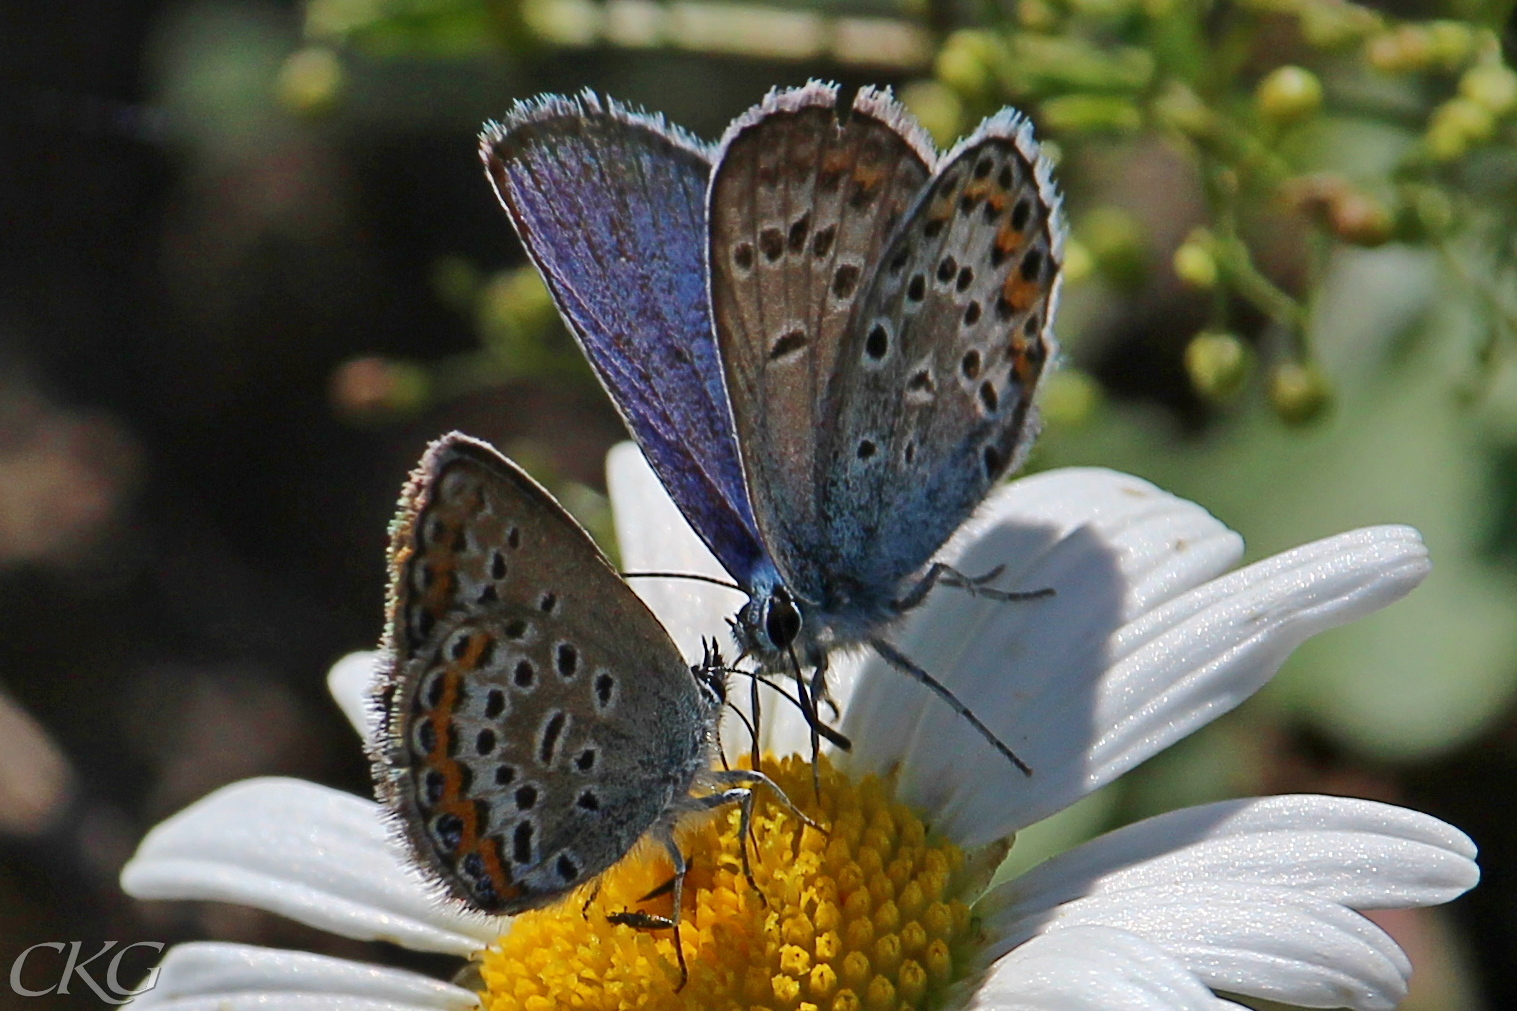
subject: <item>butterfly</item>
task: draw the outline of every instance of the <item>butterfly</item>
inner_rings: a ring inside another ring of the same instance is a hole
[[[941,583],[1006,600],[1037,595],[987,589],[996,572],[972,578],[931,560],[999,480],[1021,462],[1036,432],[1033,393],[1057,346],[1053,334],[1064,232],[1060,201],[1027,119],[1009,108],[991,117],[944,156],[890,93],[865,87],[840,121],[837,87],[816,83],[772,92],[709,147],[662,120],[586,94],[522,102],[482,132],[481,153],[497,195],[568,324],[671,497],[749,599],[733,621],[739,647],[766,671],[813,669],[810,700],[823,696],[829,653],[864,644],[937,692],[1025,772],[1027,767],[945,688],[880,634]]]
[[[576,522],[522,470],[485,443],[454,432],[432,443],[406,485],[392,526],[384,669],[376,696],[381,726],[373,756],[377,792],[424,871],[453,899],[487,914],[516,914],[560,899],[616,862],[646,835],[661,842],[673,863],[676,918],[685,863],[671,832],[681,816],[739,803],[745,829],[753,802],[751,785],[770,782],[761,772],[711,769],[717,718],[724,703],[726,667],[713,649],[698,666],[687,666],[669,635]],[[630,925],[679,926],[627,913]]]

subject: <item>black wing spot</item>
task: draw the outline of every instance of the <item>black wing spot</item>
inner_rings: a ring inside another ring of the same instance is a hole
[[[942,218],[932,218],[924,226],[923,233],[926,238],[935,238],[942,233],[947,223],[946,219]]]
[[[556,871],[565,885],[572,883],[578,877],[579,868],[573,860],[566,854],[560,854],[555,864]]]
[[[974,277],[974,271],[970,266],[966,265],[960,269],[955,285],[957,291],[961,293],[965,291],[973,281]]]
[[[539,745],[539,759],[541,764],[545,766],[551,765],[555,756],[559,741],[568,718],[563,711],[556,711],[546,722]]]
[[[435,752],[437,744],[437,734],[435,726],[430,719],[421,721],[416,724],[415,739],[416,746],[421,754],[429,755]]]
[[[595,766],[597,758],[597,753],[595,748],[585,748],[574,760],[574,764],[576,769],[581,772],[591,772]]]
[[[539,605],[539,610],[544,613],[551,613],[556,609],[558,601],[558,596],[550,592],[545,594],[540,598]]]
[[[594,688],[598,705],[603,710],[610,704],[615,684],[613,676],[608,673],[601,673],[595,678]]]
[[[971,301],[966,308],[963,317],[965,325],[973,325],[981,318],[982,310],[979,301]]]
[[[789,331],[776,340],[772,346],[769,355],[769,360],[774,361],[796,353],[808,345],[809,339],[804,329],[798,328]]]
[[[512,766],[508,764],[501,764],[496,767],[494,774],[494,781],[497,786],[505,786],[510,784],[516,779],[516,769]]]
[[[876,455],[877,450],[877,446],[875,442],[866,439],[859,442],[856,452],[857,458],[861,460],[867,460]]]
[[[601,808],[598,796],[593,789],[586,788],[578,797],[576,802],[579,807],[588,811],[597,811]]]
[[[425,692],[419,696],[425,703],[426,708],[434,709],[441,704],[446,685],[446,675],[439,670],[427,684]]]
[[[531,688],[535,684],[537,673],[535,666],[530,659],[523,658],[516,664],[513,674],[513,681],[519,687],[525,689]]]
[[[951,256],[945,256],[940,262],[938,266],[936,275],[938,280],[945,283],[953,279],[958,269],[958,265],[955,259]]]
[[[1040,328],[1040,320],[1038,314],[1034,312],[1027,319],[1024,324],[1024,334],[1029,338],[1038,336]]]
[[[998,295],[995,308],[998,319],[1003,322],[1008,321],[1015,315],[1015,309],[1003,293]]]
[[[577,672],[579,664],[579,655],[576,647],[569,643],[563,643],[558,646],[556,653],[556,667],[560,676],[566,679],[572,678]]]
[[[989,175],[994,166],[993,160],[988,154],[979,160],[975,166],[974,171],[974,177],[977,179],[984,179]]]
[[[999,406],[999,397],[992,382],[986,381],[979,387],[979,397],[987,412],[993,414]]]
[[[959,200],[959,212],[964,215],[970,214],[980,199],[980,197],[967,193]]]
[[[908,283],[907,290],[907,297],[912,301],[920,302],[923,298],[925,294],[925,280],[922,274],[917,274],[912,276]]]
[[[503,631],[507,638],[514,640],[520,640],[525,636],[528,630],[528,624],[524,619],[514,618],[506,621],[503,627]]]
[[[914,442],[908,442],[905,447],[904,454],[904,460],[907,465],[911,465],[914,461],[916,450],[916,446]]]
[[[459,660],[463,658],[467,652],[470,644],[471,637],[465,633],[457,636],[449,646],[449,654],[452,660]]]
[[[420,609],[415,612],[414,625],[417,639],[424,639],[428,638],[436,623],[436,618],[431,612],[424,609]]]
[[[889,263],[888,268],[889,273],[894,274],[898,274],[910,258],[911,250],[909,246],[903,246],[896,254]]]
[[[513,832],[513,856],[515,864],[522,865],[532,863],[533,859],[535,827],[529,819],[519,822]]]
[[[836,225],[829,225],[815,232],[812,242],[812,255],[818,258],[823,258],[830,252],[836,235]]]
[[[933,392],[934,385],[930,370],[922,369],[914,374],[908,382],[907,389],[911,392]]]
[[[983,458],[986,475],[988,479],[993,480],[997,477],[1005,463],[1004,457],[995,447],[986,445],[983,450]]]
[[[838,298],[846,298],[852,295],[860,276],[860,268],[853,264],[843,264],[836,269],[831,286],[833,295]]]
[[[505,578],[507,574],[507,564],[504,556],[500,551],[496,550],[492,552],[491,565],[491,578],[498,581]]]
[[[1014,181],[1014,176],[1011,164],[1007,163],[1002,168],[996,179],[1001,189],[1008,190],[1011,188]]]
[[[751,243],[744,242],[736,245],[733,250],[733,261],[740,270],[747,271],[752,268],[754,261],[754,249]]]
[[[1039,279],[1043,264],[1043,255],[1041,250],[1035,248],[1028,251],[1021,262],[1020,269],[1021,276],[1025,281],[1033,282]]]
[[[498,602],[499,599],[497,590],[493,583],[487,583],[479,592],[476,599],[478,604],[489,604]]]
[[[1027,197],[1023,197],[1014,205],[1010,223],[1015,231],[1022,231],[1030,219],[1031,213],[1031,204]]]
[[[461,845],[464,825],[462,820],[456,813],[446,812],[436,817],[433,822],[433,833],[440,849],[446,853],[452,853]]]
[[[519,548],[521,544],[521,534],[519,528],[513,526],[509,531],[507,537],[507,545],[514,550]]]
[[[981,369],[981,357],[978,350],[972,348],[963,355],[960,363],[962,372],[965,378],[972,381],[978,377]]]
[[[493,752],[497,743],[497,738],[493,729],[485,728],[478,732],[475,743],[476,753],[481,756],[487,756]]]
[[[785,246],[784,237],[779,229],[771,227],[762,230],[759,236],[759,248],[767,261],[774,262],[783,254]]]
[[[881,323],[876,323],[871,329],[866,338],[865,349],[868,356],[877,361],[883,358],[889,349],[889,339],[885,326]]]
[[[788,232],[787,245],[790,252],[799,253],[804,249],[810,229],[811,221],[810,213],[808,212],[793,222]]]
[[[514,802],[518,811],[526,811],[532,809],[539,799],[539,790],[531,784],[525,784],[517,788],[514,794]]]
[[[428,806],[434,806],[442,801],[446,785],[446,778],[438,769],[428,769],[423,778],[423,793]]]
[[[504,712],[506,704],[506,696],[504,691],[498,688],[493,688],[488,691],[484,713],[486,719],[496,719]]]

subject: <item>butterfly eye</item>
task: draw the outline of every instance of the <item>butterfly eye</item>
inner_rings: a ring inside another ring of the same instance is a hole
[[[787,649],[795,640],[801,628],[801,617],[793,603],[788,597],[776,596],[771,602],[765,618],[765,631],[770,641],[776,649]]]

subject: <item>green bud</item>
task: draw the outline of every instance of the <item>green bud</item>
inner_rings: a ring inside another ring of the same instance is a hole
[[[529,335],[533,335],[550,322],[555,312],[551,297],[535,269],[528,266],[499,272],[486,282],[481,290],[478,305],[478,324],[487,339],[503,343],[508,351]]]
[[[1218,264],[1208,242],[1198,241],[1194,234],[1175,250],[1173,257],[1173,268],[1176,275],[1181,281],[1190,286],[1201,289],[1210,289],[1216,285],[1220,273]]]
[[[1314,362],[1287,361],[1277,365],[1271,370],[1268,387],[1269,400],[1277,415],[1285,424],[1295,427],[1308,424],[1322,417],[1331,404],[1332,392],[1330,382]]]
[[[1467,98],[1456,97],[1440,105],[1433,113],[1424,140],[1430,154],[1438,161],[1451,161],[1463,155],[1471,145],[1489,140],[1495,130],[1495,118],[1486,107]]]
[[[993,36],[982,30],[961,29],[950,35],[939,52],[935,64],[936,78],[962,96],[980,96],[988,92],[994,83],[993,67],[996,56],[997,44]]]
[[[1357,44],[1383,28],[1383,18],[1376,11],[1342,0],[1304,0],[1298,17],[1303,36],[1309,45],[1320,50],[1338,50]]]
[[[1026,30],[1036,32],[1051,32],[1059,25],[1060,14],[1057,8],[1044,0],[1021,0],[1016,6],[1016,15],[1019,26]]]
[[[1202,397],[1218,402],[1230,399],[1240,391],[1248,375],[1250,360],[1249,349],[1238,337],[1230,333],[1217,331],[1202,331],[1190,341],[1184,352],[1184,366],[1193,386]]]
[[[1426,25],[1431,43],[1431,55],[1433,62],[1451,70],[1463,64],[1473,55],[1478,37],[1475,28],[1465,22],[1448,20],[1431,21]]]
[[[1162,93],[1153,100],[1152,110],[1157,119],[1167,126],[1187,136],[1198,139],[1210,136],[1216,128],[1216,119],[1212,112],[1194,91],[1177,81],[1171,81]]]
[[[1299,121],[1315,115],[1322,106],[1323,90],[1320,80],[1311,71],[1295,66],[1281,66],[1272,71],[1261,80],[1255,91],[1255,103],[1260,116],[1267,122],[1282,125]]]
[[[1459,89],[1462,96],[1485,108],[1493,115],[1499,117],[1505,115],[1517,106],[1517,73],[1498,61],[1478,65],[1465,72],[1460,81]]]
[[[279,102],[288,112],[303,116],[316,116],[326,113],[337,104],[345,83],[342,64],[336,54],[329,48],[322,46],[308,46],[289,55],[282,64],[276,80],[276,94]]]

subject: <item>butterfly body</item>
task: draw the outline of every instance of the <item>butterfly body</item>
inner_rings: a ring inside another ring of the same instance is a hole
[[[836,88],[815,84],[771,93],[709,149],[655,120],[587,96],[525,104],[483,134],[481,152],[498,195],[604,384],[677,505],[750,599],[733,621],[739,647],[765,670],[824,669],[828,653],[876,639],[940,574],[932,558],[1025,452],[1037,430],[1031,402],[1043,368],[1056,352],[1052,330],[1063,236],[1057,195],[1026,120],[1007,109],[942,157],[918,124],[885,92],[863,88],[840,120]],[[661,228],[577,229],[566,206],[653,208]],[[673,287],[665,271],[676,260],[682,275],[705,278],[705,292]],[[573,237],[545,236],[541,225],[551,219]],[[646,291],[667,293],[649,306]]]
[[[666,834],[679,815],[711,805],[696,793],[706,782],[724,686],[720,671],[686,666],[673,642],[574,521],[532,480],[489,446],[455,433],[432,444],[404,491],[392,534],[387,670],[378,697],[382,719],[375,769],[377,786],[414,853],[453,898],[488,913],[513,914],[553,902],[617,861],[650,831]]]

